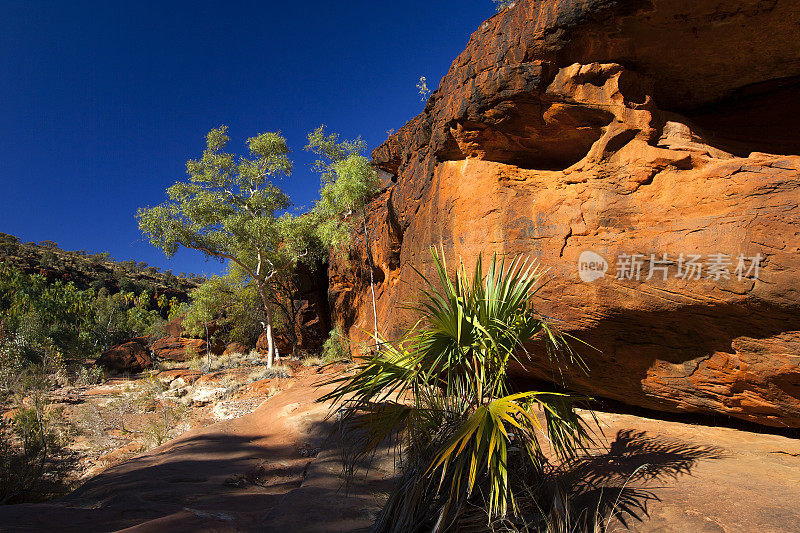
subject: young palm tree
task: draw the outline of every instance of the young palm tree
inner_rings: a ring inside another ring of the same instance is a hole
[[[561,393],[510,390],[508,367],[535,342],[542,342],[559,367],[567,362],[580,364],[560,335],[530,304],[531,296],[538,290],[541,273],[535,263],[519,257],[508,265],[494,256],[485,274],[480,256],[470,278],[462,263],[454,280],[449,276],[442,252],[432,251],[440,285],[427,281],[416,309],[421,319],[398,344],[383,343],[380,351],[363,360],[353,373],[331,380],[337,387],[320,401],[332,400],[338,409],[347,452],[346,463],[349,469],[371,455],[389,440],[401,454],[403,468],[401,478],[376,522],[374,531],[443,531],[457,526],[467,504],[483,506],[490,519],[518,515],[511,482],[520,472],[542,473],[547,463],[541,440],[547,440],[554,455],[567,460],[592,441],[587,426],[573,408],[578,398]]]

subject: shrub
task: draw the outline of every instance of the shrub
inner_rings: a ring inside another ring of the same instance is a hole
[[[0,232],[0,251],[7,253],[15,253],[19,247],[20,241],[17,237],[7,234]]]
[[[59,262],[58,258],[55,253],[50,250],[46,250],[40,257],[40,264],[45,267],[54,268],[58,266]]]
[[[322,357],[314,356],[310,356],[302,359],[300,364],[303,366],[322,366],[326,364],[326,361]]]
[[[106,378],[102,367],[92,365],[91,367],[81,366],[76,373],[75,381],[75,385],[79,387],[83,387],[100,383]]]
[[[384,343],[379,351],[362,360],[354,372],[329,381],[338,387],[320,400],[332,400],[340,415],[348,474],[387,441],[395,443],[402,454],[403,474],[374,525],[376,531],[467,529],[468,510],[481,509],[489,520],[520,514],[513,492],[519,492],[522,479],[543,479],[549,463],[541,442],[548,441],[556,457],[567,461],[591,442],[587,426],[574,408],[580,398],[565,394],[532,391],[512,392],[507,373],[509,365],[534,342],[543,344],[555,365],[579,364],[561,335],[529,304],[541,277],[536,266],[518,258],[509,265],[495,256],[485,273],[479,256],[471,278],[462,264],[454,280],[449,276],[442,254],[433,252],[440,285],[427,281],[419,304],[413,308],[422,319],[398,344]]]
[[[228,369],[263,365],[267,363],[264,355],[257,351],[252,350],[246,354],[238,353],[219,355],[213,355],[209,354],[208,357],[195,357],[189,360],[188,365],[190,369],[201,371],[205,373]]]
[[[175,428],[177,427],[185,412],[185,407],[178,403],[163,399],[156,402],[157,407],[140,432],[151,447],[156,447],[160,446],[170,439],[176,436]]]
[[[17,380],[25,365],[22,353],[23,343],[21,336],[17,334],[12,336],[0,334],[0,390],[6,393],[10,393],[13,384]]]
[[[15,335],[24,359],[34,362],[42,362],[48,359],[54,361],[63,357],[83,356],[92,347],[91,326],[92,319],[91,302],[94,291],[80,291],[74,284],[58,282],[50,283],[42,276],[26,274],[13,268],[0,267],[0,315],[6,335]]]
[[[149,447],[156,447],[181,433],[181,421],[185,412],[184,406],[165,397],[166,386],[152,376],[134,383],[123,394],[101,407],[93,404],[88,405],[81,411],[80,426],[82,430],[90,434],[96,441],[108,444],[107,431],[112,428],[144,439]]]
[[[206,325],[214,322],[219,330],[215,335],[215,340],[227,343],[236,342],[253,347],[264,329],[262,325],[266,320],[265,312],[256,286],[245,282],[232,267],[226,276],[213,276],[204,282],[191,293],[189,303],[186,307],[183,325],[189,333],[197,337],[206,338]],[[273,311],[273,326],[278,327],[285,323],[285,318],[278,307]],[[269,295],[274,296],[274,290]]]
[[[418,93],[420,96],[421,101],[425,102],[428,98],[430,91],[427,85],[427,81],[425,76],[421,76],[417,84]]]
[[[26,372],[19,380],[14,414],[9,425],[0,421],[0,504],[17,503],[45,496],[48,489],[46,485],[61,482],[59,469],[50,468],[53,459],[58,453],[61,447],[61,439],[55,423],[60,419],[60,411],[51,408],[46,398],[44,376],[37,372]]]
[[[336,326],[330,333],[329,337],[323,345],[322,356],[325,362],[328,363],[336,361],[347,360],[351,359],[351,352],[349,339],[341,326]]]
[[[111,295],[106,291],[101,290],[91,304],[93,314],[92,321],[92,333],[98,346],[103,349],[133,337],[144,335],[155,335],[159,333],[164,322],[157,310],[149,310],[146,306],[150,303],[149,294],[143,293],[137,300],[132,292],[122,292]],[[130,305],[135,301],[140,305],[134,306]]]

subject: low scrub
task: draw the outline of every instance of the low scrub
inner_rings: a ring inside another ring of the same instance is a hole
[[[261,380],[277,378],[288,378],[292,376],[292,372],[290,368],[282,365],[280,366],[275,366],[271,367],[263,366],[250,373],[247,378],[249,382],[261,381]]]
[[[46,381],[43,375],[27,370],[17,383],[18,387],[14,392],[11,401],[13,415],[7,420],[0,419],[0,504],[17,503],[46,500],[65,491],[69,482],[64,466],[63,447],[66,440],[65,426],[61,423],[61,413],[48,402]]]
[[[111,431],[115,430],[142,440],[148,448],[156,447],[175,437],[187,429],[181,422],[186,408],[180,403],[168,397],[166,387],[153,376],[134,383],[127,387],[120,396],[102,406],[90,403],[85,406],[79,421],[79,428],[92,437],[94,441],[103,447],[110,448],[117,446],[116,441],[108,436]]]

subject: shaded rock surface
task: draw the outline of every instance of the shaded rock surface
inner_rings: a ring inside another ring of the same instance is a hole
[[[292,305],[296,312],[296,317],[294,326],[297,343],[297,349],[309,353],[316,353],[321,350],[331,328],[330,319],[330,311],[328,299],[328,280],[326,274],[326,264],[317,264],[312,270],[304,263],[299,263],[296,268],[294,280],[297,291]]]
[[[183,321],[186,315],[182,315],[172,319],[163,326],[163,332],[165,336],[172,337],[181,337],[184,333],[185,329],[183,325]]]
[[[800,11],[791,0],[737,2],[735,8],[713,1],[522,1],[482,24],[420,113],[372,153],[376,165],[395,180],[369,207],[370,250],[358,240],[350,262],[331,264],[329,295],[336,321],[350,328],[351,339],[364,341],[372,320],[367,252],[373,259],[381,334],[393,339],[415,320],[400,307],[415,297],[421,283],[413,268],[432,274],[429,246],[442,246],[450,261],[463,257],[469,267],[478,253],[529,254],[551,270],[535,304],[542,313],[559,319],[561,327],[597,349],[578,348],[592,371],[555,375],[546,357],[535,352],[520,373],[555,381],[574,390],[664,411],[723,414],[766,425],[800,427],[800,156],[797,114],[800,77]],[[592,268],[582,257],[598,258],[605,275],[587,283],[578,268]],[[699,276],[685,268],[693,255],[703,270]]]
[[[233,342],[226,345],[223,355],[238,354],[247,354],[251,349],[241,343]]]
[[[155,356],[160,360],[182,362],[206,354],[208,344],[205,340],[199,339],[192,339],[177,337],[165,337],[153,343],[152,350]]]
[[[95,363],[106,369],[118,372],[125,372],[138,373],[153,366],[153,361],[150,350],[148,349],[146,339],[141,338],[137,338],[122,344],[112,347],[101,354]]]

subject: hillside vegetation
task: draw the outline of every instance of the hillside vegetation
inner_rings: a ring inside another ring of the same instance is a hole
[[[82,250],[74,251],[62,250],[57,243],[50,241],[22,243],[20,239],[12,235],[0,233],[0,262],[7,266],[12,266],[27,274],[38,274],[50,281],[72,282],[78,289],[83,290],[91,288],[98,291],[104,287],[111,295],[121,291],[132,292],[138,296],[145,290],[155,291],[158,295],[166,295],[169,299],[174,297],[181,301],[186,301],[191,290],[204,281],[203,277],[183,273],[176,275],[169,270],[161,272],[158,268],[134,260],[116,261],[107,253],[91,253]]]

